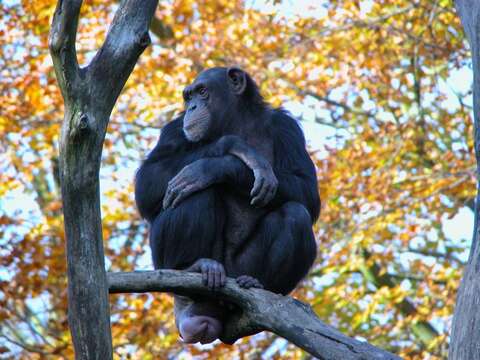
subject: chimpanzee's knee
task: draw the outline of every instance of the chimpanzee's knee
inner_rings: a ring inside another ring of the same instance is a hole
[[[268,289],[275,292],[286,294],[293,290],[298,283],[306,276],[316,257],[317,248],[314,235],[312,229],[311,217],[306,209],[302,204],[294,202],[288,202],[282,206],[279,211],[282,222],[278,224],[279,230],[272,240],[272,244],[268,255],[269,261],[267,272],[267,278],[264,286]]]

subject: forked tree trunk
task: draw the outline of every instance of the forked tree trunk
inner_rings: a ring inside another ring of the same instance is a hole
[[[121,2],[102,47],[88,66],[80,68],[76,57],[75,43],[81,0],[59,0],[55,11],[49,41],[49,45],[56,74],[65,104],[65,112],[60,143],[60,171],[65,229],[67,241],[68,295],[68,318],[77,359],[92,359],[107,360],[112,358],[112,346],[109,313],[108,287],[105,270],[100,208],[99,183],[99,170],[103,143],[110,114],[117,99],[138,58],[150,41],[148,28],[157,5],[158,0],[126,0]]]
[[[475,219],[473,236],[469,259],[465,269],[463,278],[458,293],[452,328],[449,355],[450,360],[471,360],[480,359],[480,251],[479,240],[480,234],[479,222],[480,200],[478,185],[475,206]],[[480,5],[480,0],[456,0],[456,7],[471,47],[473,62],[473,71],[474,75],[473,90],[475,134],[475,155],[477,163],[477,180],[479,175],[480,155],[480,77]]]

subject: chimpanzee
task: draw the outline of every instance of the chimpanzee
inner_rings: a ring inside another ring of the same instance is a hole
[[[135,197],[140,214],[150,223],[150,244],[155,268],[183,269],[202,273],[203,283],[214,290],[224,285],[226,276],[235,278],[239,285],[246,288],[259,287],[281,294],[288,294],[307,273],[317,255],[312,226],[319,214],[320,205],[315,168],[305,148],[305,139],[297,122],[285,110],[273,108],[265,102],[252,78],[239,68],[216,67],[203,71],[183,92],[185,111],[162,129],[159,141],[138,170],[135,185]],[[184,341],[190,343],[209,343],[222,336],[222,326],[227,310],[221,304],[210,299],[175,296],[175,311],[177,327]]]

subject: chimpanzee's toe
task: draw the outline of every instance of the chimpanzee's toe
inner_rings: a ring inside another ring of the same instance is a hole
[[[263,288],[263,286],[260,282],[260,281],[253,277],[247,275],[243,275],[236,278],[236,281],[239,286],[243,288],[249,289],[250,288]]]

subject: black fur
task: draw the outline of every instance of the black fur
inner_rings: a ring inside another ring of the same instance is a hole
[[[319,214],[320,206],[315,168],[305,148],[305,139],[297,122],[284,110],[271,108],[262,98],[254,81],[246,74],[246,89],[239,98],[229,94],[228,81],[225,68],[214,68],[204,73],[203,77],[213,83],[209,101],[222,101],[227,103],[221,119],[212,114],[212,134],[200,142],[191,142],[186,139],[183,129],[184,113],[163,128],[158,142],[136,174],[135,197],[140,214],[150,223],[150,242],[155,268],[186,269],[203,257],[215,260],[224,265],[227,276],[236,277],[248,275],[259,280],[266,289],[285,294],[291,291],[306,274],[315,259],[316,249],[312,227]],[[269,163],[278,181],[275,196],[264,207],[254,207],[250,205],[250,191],[255,181],[253,171],[241,159],[227,152],[236,140],[243,142],[256,159]],[[163,209],[162,204],[169,182],[187,165],[195,164],[198,179],[208,178],[209,185],[185,198],[175,207]],[[217,94],[219,89],[223,89],[223,94]]]

